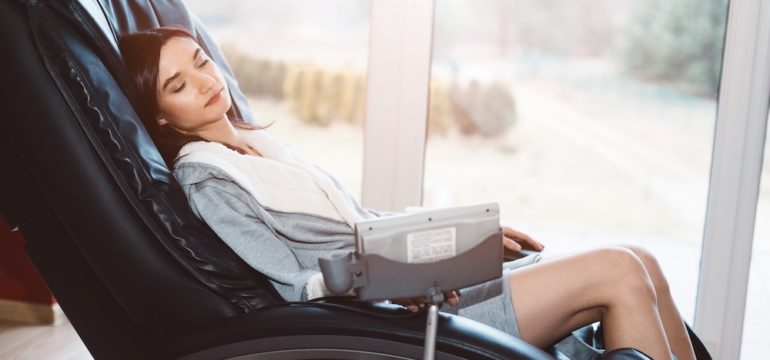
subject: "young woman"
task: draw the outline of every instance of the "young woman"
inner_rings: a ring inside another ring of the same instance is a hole
[[[324,295],[326,291],[319,283],[318,258],[354,249],[352,225],[363,219],[394,214],[362,208],[334,177],[298,156],[290,147],[264,130],[228,116],[232,101],[222,73],[188,31],[174,28],[160,28],[120,37],[122,56],[140,94],[139,115],[186,194],[193,211],[250,265],[267,276],[286,301],[302,301]],[[654,256],[641,248],[633,246],[611,246],[545,259],[537,254],[506,263],[502,279],[462,290],[460,297],[451,292],[445,310],[489,324],[542,348],[557,345],[575,329],[599,321],[603,324],[606,350],[633,347],[656,359],[696,359],[685,326],[674,302],[666,280]],[[505,225],[503,243],[506,248],[542,250],[544,245]],[[418,299],[395,299],[412,310],[417,310],[421,305]]]

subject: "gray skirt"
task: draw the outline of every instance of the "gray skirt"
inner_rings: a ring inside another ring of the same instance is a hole
[[[510,282],[506,281],[511,270],[538,262],[543,258],[539,253],[515,260],[503,263],[503,273],[501,278],[496,279],[460,290],[460,301],[458,305],[452,306],[447,303],[442,306],[441,311],[457,315],[478,321],[496,328],[517,337],[521,338],[511,298]]]
[[[503,274],[500,278],[459,290],[461,294],[459,304],[455,306],[444,304],[440,311],[457,315],[477,321],[493,327],[516,337],[521,338],[514,308],[511,299],[510,283],[507,279],[510,272],[517,268],[533,264],[542,260],[542,255],[538,253],[503,264]],[[595,348],[571,333],[570,335],[553,346],[571,359],[599,359],[604,350]]]

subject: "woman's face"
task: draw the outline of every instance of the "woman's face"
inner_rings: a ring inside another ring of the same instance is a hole
[[[205,53],[194,40],[187,37],[173,37],[166,42],[161,49],[159,64],[158,83],[157,87],[159,111],[157,119],[159,126],[170,126],[184,133],[193,133],[211,123],[216,122],[224,118],[227,111],[231,106],[231,100],[226,83],[218,67]]]

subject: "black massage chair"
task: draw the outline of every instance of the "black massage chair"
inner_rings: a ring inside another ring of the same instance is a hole
[[[426,314],[412,313],[397,305],[372,304],[341,297],[302,303],[285,303],[263,275],[253,270],[192,213],[181,190],[133,110],[137,97],[117,50],[117,35],[160,26],[180,26],[193,31],[225,73],[234,103],[231,113],[253,123],[252,115],[219,48],[180,0],[1,0],[0,5],[0,48],[5,49],[0,68],[3,117],[0,121],[0,211],[11,228],[20,230],[26,239],[25,249],[91,354],[98,359],[216,359],[240,357],[246,359],[385,359],[420,358],[422,351]],[[555,349],[546,352],[514,337],[480,323],[441,313],[436,344],[436,359],[548,359],[565,357]],[[642,353],[630,348],[604,353],[606,359],[646,359]],[[588,344],[601,345],[601,335],[588,326],[575,332]],[[702,359],[709,358],[698,338],[691,334]]]

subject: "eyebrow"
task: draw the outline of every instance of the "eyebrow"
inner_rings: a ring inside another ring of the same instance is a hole
[[[162,88],[162,91],[165,91],[166,87],[175,79],[180,75],[179,72],[177,72],[174,74],[166,80],[165,81]],[[193,62],[199,55],[201,51],[201,47],[198,47],[195,51],[193,58]]]

